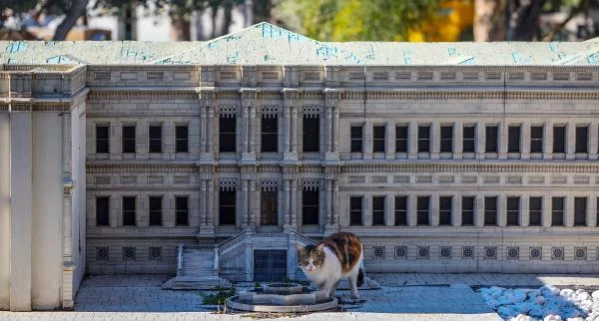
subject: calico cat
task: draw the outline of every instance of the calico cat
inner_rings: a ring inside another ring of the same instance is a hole
[[[333,296],[341,278],[348,277],[351,290],[351,295],[352,299],[359,299],[359,296],[357,287],[362,285],[364,277],[363,262],[363,247],[358,237],[351,233],[345,232],[341,232],[332,235],[316,246],[310,245],[304,246],[297,244],[299,265],[310,281],[312,281],[320,290],[324,290],[328,293],[329,297]]]

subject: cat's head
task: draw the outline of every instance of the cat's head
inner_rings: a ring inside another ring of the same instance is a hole
[[[322,244],[317,246],[309,245],[304,246],[297,243],[298,263],[301,268],[306,271],[310,272],[321,269],[323,267],[325,259],[324,245]]]

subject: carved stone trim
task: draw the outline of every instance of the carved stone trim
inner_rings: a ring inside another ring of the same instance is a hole
[[[465,164],[420,164],[416,163],[408,164],[397,164],[389,163],[387,164],[354,164],[342,166],[341,172],[345,174],[377,172],[459,172],[465,173],[474,172],[501,173],[554,173],[558,174],[569,173],[578,173],[595,174],[599,173],[599,164],[537,164],[531,163],[509,164],[496,163],[488,164],[479,164],[475,163]]]
[[[320,180],[318,179],[303,179],[302,182],[302,186],[303,190],[312,191],[318,191],[320,188]]]
[[[105,90],[99,91],[93,88],[88,96],[88,99],[93,102],[103,102],[109,100],[117,100],[121,101],[134,100],[150,100],[154,101],[163,100],[191,100],[198,101],[198,95],[193,88],[188,88],[185,90],[171,90],[143,91],[135,91],[134,88],[128,88],[124,87],[117,90],[109,91]]]
[[[302,114],[307,117],[310,118],[315,118],[320,116],[322,112],[322,106],[314,105],[316,106],[303,106],[301,110]]]
[[[277,191],[279,188],[280,183],[279,180],[273,179],[266,179],[260,181],[260,186],[262,191]]]
[[[85,167],[88,174],[114,173],[184,173],[192,173],[197,170],[195,164],[89,164]]]
[[[221,178],[219,181],[219,189],[222,191],[236,191],[238,188],[238,179],[232,178]]]
[[[595,100],[599,99],[599,92],[593,91],[533,91],[504,91],[499,89],[494,91],[480,91],[476,90],[468,91],[420,91],[398,92],[384,91],[368,92],[364,98],[364,92],[344,92],[342,99],[347,100],[362,100],[366,99],[371,100],[449,100],[453,99],[458,100],[497,100],[501,99],[516,100]]]

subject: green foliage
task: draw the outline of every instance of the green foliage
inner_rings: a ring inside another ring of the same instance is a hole
[[[290,279],[286,276],[285,275],[282,279],[282,283],[286,284],[290,284],[292,282],[291,279]]]
[[[410,30],[419,28],[422,23],[436,14],[442,0],[428,0],[408,1],[386,0],[367,1],[359,0],[278,0],[277,6],[283,20],[290,15],[289,10],[299,16],[300,23],[291,20],[287,27],[294,28],[299,28],[298,32],[312,38],[324,41],[394,41],[407,39]]]
[[[254,287],[257,288],[261,288],[262,287],[261,283],[256,281]]]
[[[235,296],[236,292],[236,287],[232,287],[229,289],[218,288],[215,290],[219,291],[215,294],[211,294],[207,295],[202,298],[202,304],[205,305],[224,305],[226,301],[226,299],[230,297]]]

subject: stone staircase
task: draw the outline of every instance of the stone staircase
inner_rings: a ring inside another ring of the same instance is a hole
[[[177,276],[167,281],[162,287],[165,289],[213,289],[217,287],[231,287],[230,282],[218,276],[218,268],[215,248],[212,246],[186,246],[180,245],[178,251],[178,261]]]

